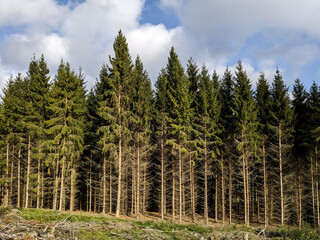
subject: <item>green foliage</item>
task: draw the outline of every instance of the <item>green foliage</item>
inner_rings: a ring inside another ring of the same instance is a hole
[[[257,119],[257,114],[256,105],[253,96],[250,80],[246,73],[243,69],[241,61],[237,64],[236,79],[234,94],[235,95],[234,102],[234,112],[236,119],[236,132],[238,136],[239,142],[237,148],[240,152],[244,149],[250,154],[254,156],[257,152],[257,143],[258,139],[257,128],[258,124]]]
[[[218,148],[221,144],[220,137],[219,139],[220,127],[219,121],[220,115],[220,103],[218,97],[218,89],[215,85],[213,79],[212,81],[205,66],[203,66],[200,74],[199,89],[197,93],[197,125],[199,136],[199,146],[203,149],[199,151],[203,154],[203,150],[205,147],[208,151],[208,155],[212,155],[212,158],[216,159],[218,154]],[[207,146],[203,145],[207,144]]]
[[[190,119],[190,99],[188,93],[189,83],[187,78],[184,73],[184,70],[177,55],[172,46],[170,53],[166,69],[166,73],[167,85],[166,89],[167,101],[166,107],[168,114],[168,132],[170,140],[166,143],[172,145],[173,148],[177,149],[183,147],[183,143],[186,143],[187,137],[188,123]]]
[[[150,123],[152,115],[152,95],[153,93],[151,87],[151,82],[148,76],[146,71],[144,70],[143,65],[139,57],[137,57],[134,70],[133,76],[133,80],[132,84],[133,86],[131,95],[132,101],[131,99],[132,108],[131,106],[132,116],[132,131],[136,145],[140,147],[148,142],[150,137]]]
[[[104,65],[100,73],[100,81],[97,89],[96,90],[99,106],[98,113],[102,120],[102,124],[98,130],[98,135],[100,135],[100,144],[106,143],[103,152],[109,151],[115,154],[117,147],[118,141],[127,141],[131,139],[129,128],[129,120],[131,115],[130,110],[130,94],[132,85],[133,67],[127,44],[126,39],[120,30],[115,40],[113,46],[115,57],[109,57],[111,66],[106,67]]]
[[[283,127],[284,132],[286,136],[284,137],[290,137],[292,133],[292,128],[290,127],[292,122],[293,113],[291,108],[290,105],[290,101],[288,93],[288,87],[285,85],[279,70],[277,69],[272,85],[271,93],[272,105],[271,109],[272,121],[273,129],[278,127],[280,124],[282,128]]]
[[[84,85],[84,79],[81,72],[77,75],[70,67],[69,63],[65,64],[62,60],[50,93],[50,103],[48,109],[50,118],[45,122],[46,126],[46,131],[48,138],[46,144],[52,151],[58,153],[61,159],[65,159],[67,163],[72,165],[78,161],[83,151],[84,141],[84,129],[85,125],[84,122],[87,109],[86,108],[86,99]]]
[[[269,127],[271,119],[271,115],[270,113],[272,104],[271,99],[270,87],[269,86],[266,79],[265,78],[265,74],[261,73],[257,84],[257,88],[255,96],[256,101],[257,105],[257,117],[259,124],[258,128],[260,133],[266,135],[270,134],[270,130]]]

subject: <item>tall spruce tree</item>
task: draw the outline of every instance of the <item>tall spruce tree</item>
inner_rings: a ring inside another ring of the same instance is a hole
[[[263,175],[263,187],[264,209],[264,219],[265,227],[267,228],[269,223],[268,212],[269,214],[268,207],[268,189],[267,161],[268,156],[267,151],[268,139],[270,136],[270,129],[269,125],[271,124],[271,117],[270,113],[271,109],[271,97],[270,88],[264,74],[261,73],[257,84],[257,88],[255,98],[256,96],[257,108],[257,118],[259,123],[258,126],[258,131],[261,137],[262,141],[262,153]]]
[[[136,205],[135,209],[136,211],[136,215],[139,216],[140,212],[141,200],[140,196],[141,162],[142,158],[146,160],[147,154],[148,149],[150,149],[150,125],[152,109],[152,95],[151,82],[148,77],[147,73],[144,69],[139,55],[136,59],[135,64],[132,83],[133,85],[133,90],[131,94],[132,98],[132,116],[133,114],[132,132],[136,157]],[[145,209],[142,209],[143,214]],[[146,162],[143,164],[147,164]]]
[[[310,152],[311,158],[310,156],[311,164],[310,162],[311,167],[312,193],[313,215],[314,223],[316,223],[319,229],[320,223],[320,210],[319,191],[319,187],[318,158],[318,149],[319,133],[320,127],[319,129],[320,117],[320,93],[318,85],[314,81],[310,89],[307,101],[308,111],[309,109],[308,119],[309,129],[311,129],[310,136]]]
[[[190,177],[189,181],[190,183],[191,217],[193,223],[195,220],[195,208],[196,204],[195,187],[195,171],[196,159],[198,155],[197,146],[198,136],[198,132],[195,127],[196,121],[196,117],[198,110],[197,102],[199,86],[199,82],[200,78],[198,66],[191,57],[188,62],[187,69],[187,75],[189,82],[189,88],[188,92],[190,100],[190,117],[187,142],[189,154],[189,165]]]
[[[241,153],[239,158],[242,162],[242,169],[244,201],[244,205],[245,225],[248,226],[250,222],[250,188],[249,190],[250,182],[250,161],[254,160],[256,152],[257,132],[257,120],[256,107],[252,92],[250,80],[247,75],[242,65],[240,60],[236,68],[235,87],[234,111],[236,118],[236,127],[237,125],[236,133],[237,133],[236,137],[238,141],[237,146],[237,150]]]
[[[34,132],[34,142],[35,150],[36,154],[32,154],[37,158],[37,174],[36,207],[40,209],[41,184],[43,180],[43,175],[41,178],[41,167],[43,167],[44,154],[43,153],[43,146],[41,146],[45,140],[44,127],[44,123],[47,119],[48,95],[50,86],[49,82],[50,78],[49,74],[49,70],[43,55],[37,60],[34,56],[29,65],[29,69],[27,73],[28,89],[28,100],[31,104],[33,111],[32,116],[27,120],[27,124],[31,126]],[[41,190],[44,191],[44,189]]]
[[[198,96],[197,102],[198,106],[197,112],[199,121],[198,120],[199,132],[199,145],[201,148],[201,158],[203,159],[204,169],[204,213],[205,223],[208,224],[208,170],[209,172],[208,164],[213,159],[217,160],[217,151],[219,142],[218,135],[218,129],[219,131],[218,123],[220,111],[220,105],[218,101],[218,88],[215,88],[212,80],[211,79],[205,66],[203,66],[200,74],[200,78]]]
[[[47,127],[46,131],[49,136],[50,143],[54,145],[60,159],[59,165],[61,165],[61,176],[60,197],[59,210],[65,210],[65,184],[66,170],[70,169],[70,202],[69,207],[72,212],[74,209],[76,174],[76,168],[83,150],[84,140],[84,117],[86,113],[84,80],[80,73],[78,76],[70,67],[69,63],[65,64],[62,60],[56,74],[52,89],[50,93],[50,104],[48,108],[50,112],[50,118],[46,122]]]
[[[233,113],[234,105],[234,80],[231,72],[228,67],[227,67],[224,73],[223,77],[219,86],[219,97],[221,104],[221,110],[219,122],[221,127],[220,137],[222,141],[221,153],[221,157],[228,161],[229,175],[229,224],[232,225],[232,199],[233,165],[233,156],[234,154],[232,150],[233,149],[235,129],[235,117]],[[215,220],[218,221],[218,175],[216,170],[216,178],[215,209]]]
[[[292,110],[290,106],[290,101],[288,93],[288,89],[285,85],[279,70],[277,68],[274,78],[271,91],[272,107],[272,129],[276,134],[277,156],[279,163],[279,170],[280,204],[280,208],[281,214],[280,221],[283,226],[285,222],[285,204],[284,181],[283,172],[286,154],[288,149],[286,145],[289,141],[292,131],[291,125],[292,121]]]
[[[164,220],[164,215],[166,210],[165,197],[166,199],[165,190],[166,181],[165,176],[165,160],[166,156],[165,151],[165,146],[167,134],[166,128],[167,126],[168,116],[167,101],[168,101],[167,94],[167,77],[166,72],[164,68],[162,68],[155,85],[156,88],[155,107],[157,127],[157,132],[160,150],[161,166],[161,188],[160,205],[161,219]]]
[[[109,138],[110,132],[110,121],[108,121],[109,117],[108,112],[110,106],[111,108],[111,95],[110,91],[112,90],[109,77],[108,67],[104,64],[100,72],[99,79],[96,84],[95,91],[96,98],[97,104],[97,115],[98,120],[97,124],[99,127],[97,130],[99,141],[98,141],[102,149],[101,150],[103,157],[102,169],[103,173],[103,188],[102,212],[105,213],[106,211],[106,205],[107,183],[107,157],[109,157],[110,165],[110,171],[113,165],[111,158],[115,157],[115,153],[116,151],[115,146],[112,142],[112,138]],[[109,212],[112,212],[112,183],[111,170],[110,172],[109,179],[110,184],[109,189],[110,192],[109,197]]]
[[[117,218],[120,214],[122,173],[123,145],[128,143],[131,137],[129,129],[130,103],[129,103],[132,84],[133,70],[133,66],[129,52],[128,45],[125,37],[120,30],[115,40],[113,46],[115,57],[109,57],[110,65],[108,68],[109,73],[107,86],[104,93],[109,99],[109,104],[105,109],[105,113],[103,117],[108,123],[106,131],[108,131],[108,141],[105,147],[112,152],[112,156],[117,156],[117,168],[118,172],[117,179],[117,190],[116,213]],[[103,102],[99,102],[101,106],[107,106]]]
[[[183,221],[182,220],[182,165],[182,152],[186,152],[185,144],[187,137],[188,124],[190,117],[190,100],[188,94],[188,80],[184,73],[184,70],[173,47],[172,46],[170,53],[166,69],[167,76],[168,82],[167,94],[168,98],[168,114],[169,118],[168,133],[170,136],[166,143],[172,146],[173,150],[177,150],[177,153],[176,153],[178,161],[179,191],[179,222]],[[173,182],[173,197],[172,195],[173,202],[172,204],[173,208],[172,213],[174,219],[174,211],[175,213],[174,204],[175,206],[174,197],[174,180]],[[175,177],[173,173],[173,180]],[[173,167],[173,171],[175,168]]]
[[[25,100],[26,96],[27,85],[25,79],[22,78],[21,74],[19,74],[14,78],[10,78],[7,83],[3,91],[2,100],[2,109],[4,125],[2,126],[3,128],[5,151],[3,165],[4,163],[4,176],[2,180],[4,184],[2,189],[4,194],[3,197],[2,204],[5,208],[11,203],[10,200],[11,198],[9,190],[9,186],[11,181],[9,173],[10,169],[10,159],[13,163],[12,153],[10,151],[10,147],[15,146],[16,144],[26,140],[24,119],[25,121],[26,113],[25,108],[28,106]],[[21,198],[21,186],[19,186],[17,199],[17,206],[20,206]],[[21,176],[18,175],[18,185],[21,184]],[[18,162],[18,169],[21,164],[21,160],[19,157]],[[17,147],[20,148],[21,144]]]

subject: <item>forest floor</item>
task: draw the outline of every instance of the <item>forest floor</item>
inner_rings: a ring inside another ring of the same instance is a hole
[[[198,224],[179,224],[168,221],[159,221],[156,215],[151,214],[145,217],[139,219],[127,217],[117,218],[111,215],[82,212],[62,212],[50,210],[38,209],[20,209],[0,208],[0,240],[5,239],[21,239],[25,240],[38,239],[115,239],[199,239],[203,240],[208,239],[214,240],[227,239],[268,239],[283,239],[279,231],[275,230],[271,230],[265,231],[258,227],[245,227],[242,225],[237,225],[227,226],[217,223],[206,226]]]

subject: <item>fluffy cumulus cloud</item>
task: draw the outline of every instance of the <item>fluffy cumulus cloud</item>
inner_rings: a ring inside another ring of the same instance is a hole
[[[320,2],[316,0],[308,0],[304,1],[294,0],[286,0],[280,1],[272,0],[268,1],[256,0],[245,0],[241,1],[233,0],[222,1],[216,0],[178,0],[172,1],[162,0],[161,5],[175,10],[179,17],[183,28],[184,34],[189,37],[183,39],[189,47],[189,51],[193,51],[195,56],[199,58],[204,55],[214,63],[219,63],[222,59],[226,58],[228,63],[237,61],[237,58],[244,58],[249,57],[254,61],[255,71],[270,71],[270,59],[275,59],[278,64],[283,64],[293,69],[288,77],[292,77],[299,75],[299,71],[306,65],[319,58],[320,32],[320,16],[317,12],[320,7]],[[272,64],[273,70],[277,64]],[[268,65],[263,66],[264,62]]]
[[[174,45],[184,66],[189,58],[193,57],[199,65],[206,64],[210,71],[216,70],[222,76],[227,64],[233,72],[237,62],[240,58],[250,78],[255,82],[262,70],[271,82],[276,68],[279,67],[285,77],[291,81],[300,74],[307,65],[316,61],[320,61],[320,15],[316,13],[320,6],[320,2],[316,0],[301,1],[297,0],[270,1],[256,0],[224,0],[159,0],[158,7],[164,11],[173,11],[178,16],[181,25],[171,29],[162,24],[155,25],[146,23],[142,24],[140,22],[146,0],[102,0],[68,1],[64,4],[55,0],[0,0],[0,82],[2,87],[7,77],[18,72],[24,73],[33,54],[39,57],[43,52],[53,75],[54,75],[61,58],[70,62],[76,71],[80,65],[84,70],[89,87],[93,85],[103,63],[108,61],[108,56],[113,54],[112,44],[119,29],[122,29],[128,40],[129,47],[133,60],[139,54],[154,82],[161,68],[165,67],[170,47]],[[315,75],[320,72],[320,68],[315,70]]]
[[[171,30],[167,30],[163,24],[153,25],[147,24],[129,32],[127,36],[128,42],[131,52],[133,59],[138,55],[139,55],[144,63],[146,68],[149,72],[151,79],[156,79],[157,75],[160,71],[160,68],[166,66],[167,59],[169,50],[173,42],[173,39],[176,34],[179,34],[180,28],[176,28]]]

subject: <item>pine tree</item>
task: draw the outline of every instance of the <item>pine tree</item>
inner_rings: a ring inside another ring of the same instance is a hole
[[[273,82],[271,91],[272,107],[272,125],[273,130],[276,134],[277,138],[277,152],[279,163],[279,177],[280,193],[280,197],[281,225],[284,225],[285,217],[285,212],[284,205],[285,201],[284,190],[283,169],[286,151],[284,150],[288,150],[284,144],[288,143],[292,131],[291,127],[292,117],[292,110],[290,107],[290,102],[288,94],[288,89],[285,85],[283,81],[282,77],[278,69],[277,70]]]
[[[253,97],[250,80],[243,68],[240,60],[236,68],[237,69],[236,73],[235,94],[234,106],[235,106],[234,112],[236,116],[237,130],[236,128],[237,135],[236,137],[238,141],[237,148],[240,153],[240,158],[242,162],[242,171],[244,194],[244,203],[245,225],[248,226],[250,222],[250,215],[249,217],[250,209],[250,188],[249,190],[250,182],[249,178],[250,176],[250,160],[252,161],[255,157],[256,152],[257,132],[257,123],[256,106]]]

